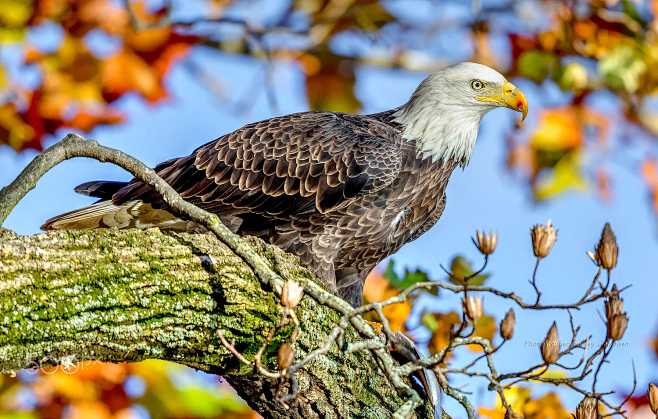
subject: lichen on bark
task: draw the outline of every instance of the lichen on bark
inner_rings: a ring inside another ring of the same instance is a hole
[[[259,376],[253,369],[239,362],[221,343],[216,333],[219,328],[241,353],[251,360],[283,314],[276,293],[264,288],[247,264],[212,234],[188,234],[164,233],[158,230],[104,230],[50,233],[31,236],[19,236],[0,228],[0,370],[6,371],[73,360],[80,361],[90,359],[115,362],[136,361],[152,358],[169,360],[226,377],[251,406],[268,417],[389,417],[403,402],[378,368],[375,359],[368,352],[346,353],[335,347],[328,353],[319,357],[296,374],[300,389],[298,397],[289,403],[289,410],[275,399],[276,383]],[[297,310],[302,332],[294,345],[298,359],[317,347],[329,334],[340,318],[338,312],[305,297]],[[308,280],[314,276],[299,264],[297,259],[256,239],[247,239],[249,245],[284,279]],[[273,353],[291,331],[284,327],[268,347],[264,363],[274,369]],[[353,330],[348,328],[345,338],[348,342],[357,338]]]

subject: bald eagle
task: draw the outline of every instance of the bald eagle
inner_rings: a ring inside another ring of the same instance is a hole
[[[189,202],[219,215],[223,222],[238,234],[256,236],[299,257],[328,287],[354,305],[361,304],[363,280],[376,264],[425,232],[438,221],[446,204],[445,188],[453,170],[468,163],[475,143],[481,118],[491,109],[503,106],[527,114],[527,103],[523,93],[496,71],[481,64],[466,62],[434,72],[420,84],[406,104],[388,111],[367,115],[357,115],[334,112],[301,112],[249,124],[200,147],[187,156],[166,161],[156,166],[155,171]],[[93,205],[57,216],[47,221],[42,228],[46,230],[102,228],[141,228],[156,227],[173,230],[194,231],[203,229],[169,210],[156,191],[134,178],[130,182],[94,181],[77,186],[77,192],[102,199]]]

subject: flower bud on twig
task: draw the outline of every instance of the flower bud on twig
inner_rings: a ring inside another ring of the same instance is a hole
[[[281,370],[285,370],[291,365],[294,360],[294,352],[290,344],[285,341],[279,348],[277,354],[277,358],[278,368]]]
[[[616,237],[609,223],[606,223],[604,227],[599,241],[596,248],[596,257],[599,265],[605,269],[610,270],[616,267],[617,263],[619,249],[617,244]]]
[[[546,364],[550,364],[555,363],[559,359],[560,355],[560,349],[558,331],[557,326],[555,321],[553,323],[541,345],[541,355],[543,359]]]
[[[656,415],[658,415],[658,388],[655,384],[651,383],[649,386],[648,391],[649,403],[651,411]]]
[[[480,252],[484,255],[489,255],[495,252],[497,244],[497,235],[492,232],[487,233],[477,230],[475,238],[472,240]]]
[[[297,282],[292,280],[287,280],[282,289],[281,296],[281,304],[285,307],[290,309],[294,309],[299,303],[303,295],[304,290],[302,286]]]
[[[464,311],[467,317],[473,322],[482,317],[483,313],[483,302],[481,297],[468,296],[463,299],[462,303]]]
[[[598,403],[596,399],[591,397],[585,397],[578,405],[576,410],[575,419],[598,419]]]
[[[514,334],[516,320],[515,313],[513,309],[509,309],[500,324],[500,335],[504,340],[508,340],[512,338]]]
[[[550,252],[557,239],[557,231],[553,226],[549,220],[545,225],[540,224],[534,225],[531,229],[531,236],[533,252],[536,257],[543,258],[547,256]]]

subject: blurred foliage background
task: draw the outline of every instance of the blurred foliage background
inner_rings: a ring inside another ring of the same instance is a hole
[[[232,110],[247,111],[252,96],[265,93],[275,114],[277,107],[271,68],[276,61],[292,62],[303,74],[309,108],[358,113],[361,105],[355,90],[360,65],[425,72],[445,66],[454,60],[433,47],[439,33],[452,32],[469,39],[472,45],[472,60],[494,66],[529,92],[532,113],[526,125],[511,132],[505,140],[506,156],[504,169],[518,179],[518,185],[534,202],[554,199],[567,191],[595,190],[601,200],[615,200],[615,183],[609,165],[619,164],[644,181],[649,204],[658,215],[658,162],[655,145],[658,134],[658,114],[655,109],[658,81],[658,1],[620,0],[425,1],[349,0],[167,0],[0,0],[0,52],[0,100],[0,142],[17,151],[40,149],[69,129],[90,133],[96,126],[119,125],[131,118],[120,106],[123,97],[136,97],[153,106],[172,100],[166,80],[173,68],[182,68]],[[201,417],[244,418],[253,416],[229,391],[212,380],[177,366],[156,362],[131,365],[84,364],[71,371],[60,369],[40,373],[21,372],[15,377],[0,378],[0,417]],[[194,48],[223,56],[250,56],[262,64],[262,71],[242,98],[227,92],[231,82],[188,57]],[[533,397],[529,388],[511,388],[518,409],[531,418],[569,418],[556,392]],[[366,295],[371,302],[394,295],[402,285],[424,278],[422,271],[397,275],[392,268],[370,277]],[[458,320],[458,312],[423,314],[421,323],[432,332],[428,345],[431,352],[441,348],[450,324]],[[403,331],[414,301],[386,308],[393,327]],[[494,336],[498,320],[485,315],[475,332],[484,336]],[[632,398],[636,417],[646,417],[646,397]],[[482,407],[482,417],[502,418],[500,407]],[[465,260],[456,258],[451,269],[473,270]]]

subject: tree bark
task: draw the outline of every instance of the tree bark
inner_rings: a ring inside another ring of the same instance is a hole
[[[250,361],[282,317],[282,308],[275,294],[263,287],[247,264],[211,234],[186,234],[164,233],[158,230],[106,230],[57,232],[30,236],[19,236],[0,228],[0,370],[4,371],[89,360],[120,362],[154,358],[173,361],[225,377],[252,407],[266,417],[390,417],[403,402],[377,366],[375,358],[368,352],[346,353],[335,346],[296,373],[299,389],[298,396],[286,405],[278,401],[275,395],[279,385],[241,362],[223,346],[217,334],[218,329]],[[296,309],[301,332],[294,346],[298,360],[323,342],[340,319],[340,314],[308,297]],[[312,274],[298,264],[297,259],[256,239],[248,239],[251,246],[285,279],[312,278]],[[276,335],[265,352],[265,365],[275,370],[275,351],[293,330],[289,327]],[[349,327],[345,336],[346,343],[357,339],[355,332]],[[421,416],[430,415],[431,407],[425,402]]]

